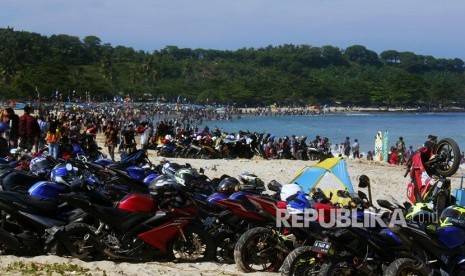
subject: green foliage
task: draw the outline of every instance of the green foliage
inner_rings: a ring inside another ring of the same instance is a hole
[[[82,275],[89,276],[98,274],[99,275],[106,275],[106,272],[98,269],[96,270],[92,270],[70,263],[50,263],[43,264],[35,262],[29,262],[17,261],[9,264],[6,269],[6,274],[19,273],[22,275]]]
[[[336,102],[361,105],[436,105],[463,104],[465,96],[464,62],[460,59],[438,59],[413,53],[388,50],[378,54],[361,45],[355,45],[342,49],[329,45],[321,47],[288,44],[261,48],[244,48],[232,51],[181,48],[171,46],[149,53],[122,46],[113,47],[96,36],[87,36],[81,40],[77,37],[63,34],[48,37],[35,33],[15,31],[11,28],[0,29],[0,92],[3,98],[35,99],[39,90],[42,98],[48,99],[58,90],[67,95],[74,90],[76,99],[90,92],[95,101],[112,99],[114,95],[137,97],[146,93],[172,101],[179,97],[194,102],[246,105],[291,104],[323,104]]]

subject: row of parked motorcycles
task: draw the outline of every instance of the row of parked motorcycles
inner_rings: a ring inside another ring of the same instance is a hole
[[[304,192],[299,183],[281,184],[274,180],[266,185],[258,176],[246,172],[236,177],[226,175],[212,179],[190,165],[171,162],[152,164],[143,149],[123,156],[120,162],[114,162],[101,156],[97,158],[72,158],[56,160],[46,155],[34,156],[16,153],[11,159],[1,160],[0,185],[3,190],[0,194],[0,253],[26,256],[48,254],[73,257],[88,261],[105,259],[109,260],[137,262],[160,260],[185,261],[214,261],[235,264],[241,272],[274,271],[286,275],[465,275],[465,208],[455,205],[450,192],[450,182],[447,178],[457,172],[460,150],[452,139],[442,139],[433,149],[425,148],[418,150],[411,159],[408,167],[410,199],[411,203],[400,204],[394,199],[377,201],[377,208],[372,202],[370,180],[365,174],[359,178],[359,190],[356,196],[343,189],[337,192],[338,202],[319,188]],[[367,226],[339,225],[328,227],[335,214],[347,209],[356,220],[378,222]],[[294,221],[310,210],[316,210],[319,216],[301,226],[295,226]],[[401,223],[391,223],[394,218],[402,217]],[[360,190],[368,189],[368,195]]]
[[[174,137],[168,134],[156,147],[157,156],[167,157],[205,159],[218,159],[223,158],[227,159],[242,158],[250,159],[256,156],[264,158],[311,160],[319,160],[333,156],[330,148],[330,144],[327,138],[316,141],[314,141],[309,145],[298,143],[294,154],[292,154],[288,136],[282,138],[282,144],[277,144],[273,154],[267,153],[267,147],[266,142],[263,142],[264,133],[251,133],[250,131],[242,133],[242,137],[238,138],[232,136],[220,137],[202,134],[185,137]]]

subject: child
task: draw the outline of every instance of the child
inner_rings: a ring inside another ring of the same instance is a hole
[[[50,123],[49,129],[47,132],[46,136],[46,140],[49,146],[49,155],[55,158],[56,159],[58,158],[59,142],[62,136],[60,131],[58,127],[58,122],[54,121]]]

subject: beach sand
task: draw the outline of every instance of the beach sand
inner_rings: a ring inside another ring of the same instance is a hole
[[[92,262],[88,263],[75,259],[69,259],[53,256],[39,256],[31,258],[8,256],[0,256],[0,269],[3,275],[21,275],[18,269],[7,270],[9,264],[16,263],[13,267],[18,267],[18,262],[27,263],[33,262],[38,264],[51,263],[71,263],[91,270],[91,275],[220,275],[241,275],[234,265],[227,265],[210,262],[202,263],[186,263],[182,264],[153,262],[136,264],[132,263],[117,263],[109,261]],[[257,158],[250,160],[237,159],[233,160],[172,159],[155,156],[155,151],[149,151],[150,160],[155,164],[163,160],[168,160],[182,164],[187,162],[197,169],[203,168],[207,176],[211,178],[227,174],[231,176],[237,176],[241,173],[248,172],[256,174],[266,183],[272,180],[276,180],[281,183],[285,183],[292,179],[295,174],[304,167],[315,163],[311,161],[281,160],[264,160]],[[347,166],[349,175],[355,189],[357,191],[358,176],[364,174],[371,178],[373,198],[378,199],[392,196],[400,202],[406,201],[406,186],[409,179],[403,177],[405,170],[404,166],[393,166],[376,162],[369,162],[365,160],[352,160],[348,159]],[[451,179],[453,189],[457,188],[460,183],[460,177],[465,170],[460,169]],[[253,273],[248,275],[278,275],[275,273]],[[78,274],[68,273],[67,275],[80,275]]]

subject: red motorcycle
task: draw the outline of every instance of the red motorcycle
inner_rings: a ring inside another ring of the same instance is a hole
[[[234,251],[234,257],[236,265],[241,272],[272,271],[278,271],[287,255],[295,248],[305,245],[312,245],[316,237],[320,239],[323,238],[313,233],[312,227],[289,227],[283,226],[277,227],[277,215],[284,210],[289,210],[289,205],[292,201],[297,206],[302,206],[306,204],[302,201],[308,200],[301,197],[296,194],[287,198],[286,201],[280,201],[268,196],[251,194],[246,196],[249,201],[256,207],[256,211],[249,212],[248,217],[252,213],[254,219],[262,218],[262,225],[249,230],[242,234],[236,244]],[[336,207],[322,201],[321,200],[314,204],[314,208],[323,209],[328,209],[328,215],[330,210]],[[247,215],[244,211],[239,208],[232,208],[238,214]],[[321,217],[320,220],[326,220],[326,218]],[[291,218],[287,218],[291,222]],[[319,193],[316,197],[320,196]]]
[[[404,176],[410,175],[410,181],[407,186],[407,197],[413,204],[420,203],[432,203],[438,216],[445,208],[453,203],[453,199],[451,195],[451,191],[450,180],[445,178],[456,173],[459,167],[461,152],[456,142],[450,138],[446,138],[441,140],[433,146],[423,147],[417,150],[410,158],[407,164],[407,170]]]
[[[132,194],[121,200],[117,207],[107,207],[91,203],[86,199],[85,195],[73,194],[65,196],[65,200],[70,204],[85,211],[89,215],[99,220],[100,224],[97,229],[92,226],[80,223],[67,225],[59,239],[64,245],[71,256],[83,259],[98,259],[102,257],[127,261],[152,261],[158,259],[184,261],[205,261],[212,260],[215,256],[215,242],[202,227],[201,223],[198,217],[198,209],[193,199],[183,192],[175,180],[163,179],[152,183],[149,188],[151,195]]]

